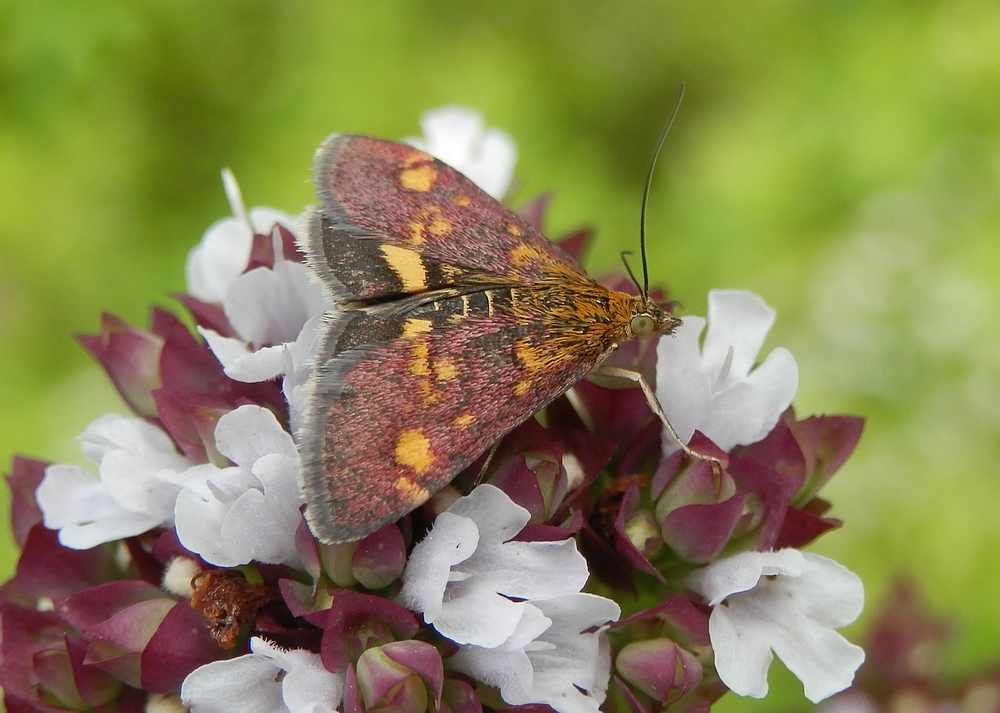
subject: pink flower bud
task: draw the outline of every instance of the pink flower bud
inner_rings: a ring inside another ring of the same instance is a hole
[[[670,639],[659,638],[632,642],[625,645],[616,658],[615,667],[624,680],[655,700],[665,704],[681,697],[700,682],[702,677],[702,668],[693,655],[680,647]]]

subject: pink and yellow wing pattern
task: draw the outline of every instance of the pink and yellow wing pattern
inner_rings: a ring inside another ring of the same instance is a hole
[[[327,317],[319,357],[307,393],[306,422],[299,439],[307,517],[314,534],[327,543],[356,540],[420,505],[503,435],[574,384],[599,360],[609,344],[609,325],[599,319],[572,324],[579,294],[597,305],[610,295],[585,275],[575,261],[455,170],[411,147],[357,136],[334,136],[321,147],[316,157],[316,179],[320,204],[311,217],[305,251],[313,269],[330,288],[340,309]]]

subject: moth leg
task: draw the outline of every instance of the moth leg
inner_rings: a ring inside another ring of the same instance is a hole
[[[482,483],[485,477],[488,468],[500,445],[504,438],[500,438],[493,443],[489,450],[486,458],[477,475],[473,484],[473,488],[474,488]]]
[[[712,468],[718,475],[722,470],[722,463],[717,457],[695,451],[687,446],[680,438],[662,409],[652,389],[641,373],[617,367],[605,366],[599,366],[592,374],[608,377],[625,379],[638,384],[642,391],[651,409],[664,425],[667,430],[683,452],[692,458],[712,463]]]

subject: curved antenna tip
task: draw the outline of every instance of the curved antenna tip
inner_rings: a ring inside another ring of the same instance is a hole
[[[646,218],[648,202],[653,175],[658,157],[667,135],[679,111],[685,91],[685,83],[682,81],[672,111],[660,135],[654,151],[646,179],[644,188],[640,214],[640,248],[643,277],[643,284],[641,288],[641,296],[647,300],[649,283],[645,235],[646,231]]]

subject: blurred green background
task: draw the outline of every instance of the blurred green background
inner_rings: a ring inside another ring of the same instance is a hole
[[[856,456],[825,491],[846,525],[814,546],[862,575],[872,614],[895,573],[912,573],[924,587],[932,607],[955,617],[962,638],[948,666],[966,672],[1000,658],[1000,320],[1000,3],[991,1],[791,0],[757,3],[634,0],[630,2],[421,0],[351,2],[236,0],[7,0],[0,8],[0,461],[20,453],[50,460],[81,461],[73,438],[94,418],[122,407],[109,384],[70,335],[95,332],[103,309],[145,326],[150,303],[171,305],[168,294],[183,290],[183,259],[210,223],[228,214],[218,170],[231,167],[249,205],[271,205],[294,214],[312,200],[309,171],[313,149],[331,132],[361,132],[393,139],[417,133],[420,112],[451,102],[475,107],[519,146],[517,203],[548,189],[555,193],[548,233],[555,236],[586,223],[599,231],[588,266],[594,273],[617,267],[619,250],[636,247],[638,206],[649,153],[683,79],[687,98],[662,156],[649,214],[651,275],[683,303],[683,313],[703,314],[710,288],[748,288],[779,311],[769,345],[791,347],[801,368],[798,413],[859,412],[869,421]],[[799,686],[776,672],[777,696],[762,705],[726,698],[726,711],[802,701]],[[2,575],[13,572],[14,554],[5,533]]]

